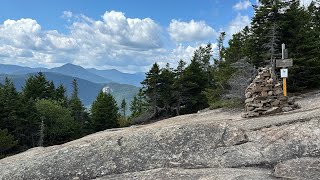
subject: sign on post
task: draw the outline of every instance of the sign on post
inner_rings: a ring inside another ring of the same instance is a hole
[[[281,69],[281,78],[288,78],[288,69]]]
[[[276,61],[276,67],[289,67],[293,66],[293,60],[291,59],[280,59],[282,60],[278,59]]]

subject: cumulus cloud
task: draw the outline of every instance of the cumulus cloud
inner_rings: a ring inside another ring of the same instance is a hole
[[[140,19],[126,17],[124,13],[115,11],[105,12],[98,21],[84,15],[75,15],[71,12],[63,12],[65,18],[70,18],[71,23],[67,34],[63,34],[55,30],[43,30],[41,26],[36,20],[30,19],[7,20],[0,24],[0,63],[5,63],[23,65],[35,67],[36,66],[55,67],[69,62],[86,67],[92,67],[100,69],[105,69],[114,68],[126,72],[130,72],[147,71],[155,61],[164,66],[167,61],[175,66],[180,58],[189,61],[192,56],[195,49],[198,48],[198,44],[191,42],[192,46],[187,43],[182,44],[169,41],[164,43],[165,33],[159,25],[149,18]],[[201,36],[197,36],[193,35],[193,39],[198,41],[200,39],[211,36],[215,33],[213,29],[208,26],[203,22],[192,22],[187,24],[199,24],[203,31]],[[199,30],[194,31],[199,33]]]
[[[250,20],[249,16],[245,15],[243,16],[240,14],[238,14],[235,19],[232,20],[229,25],[228,30],[229,31],[227,31],[230,36],[241,31],[245,26],[249,26],[250,24]]]
[[[214,38],[218,35],[217,34],[213,28],[209,26],[203,21],[196,21],[192,20],[189,22],[183,22],[176,20],[172,20],[169,26],[168,31],[172,39],[177,42],[187,42],[198,41],[209,40]]]
[[[238,3],[233,6],[233,9],[238,10],[245,10],[252,6],[251,2],[248,0],[243,0],[245,1],[240,0]]]

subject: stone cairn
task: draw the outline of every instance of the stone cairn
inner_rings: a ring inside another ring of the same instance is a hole
[[[271,77],[271,68],[260,68],[258,74],[251,84],[247,88],[245,91],[245,98],[246,96],[245,105],[245,111],[241,116],[245,118],[252,117],[257,117],[263,115],[268,115],[277,113],[290,111],[298,108],[298,105],[294,103],[294,98],[290,98],[283,96],[282,84],[279,82],[275,82]]]

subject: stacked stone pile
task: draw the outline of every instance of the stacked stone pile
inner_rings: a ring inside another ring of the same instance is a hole
[[[245,98],[246,96],[245,105],[245,113],[241,116],[246,118],[249,117],[255,117],[263,115],[268,115],[280,112],[286,112],[298,108],[297,104],[294,103],[294,99],[283,96],[282,84],[279,82],[275,82],[271,77],[270,68],[261,68],[258,74],[251,84],[247,88],[245,92]]]

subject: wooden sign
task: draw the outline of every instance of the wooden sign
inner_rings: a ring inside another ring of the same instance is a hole
[[[291,59],[277,59],[276,62],[276,67],[289,67],[293,66],[293,60]]]

